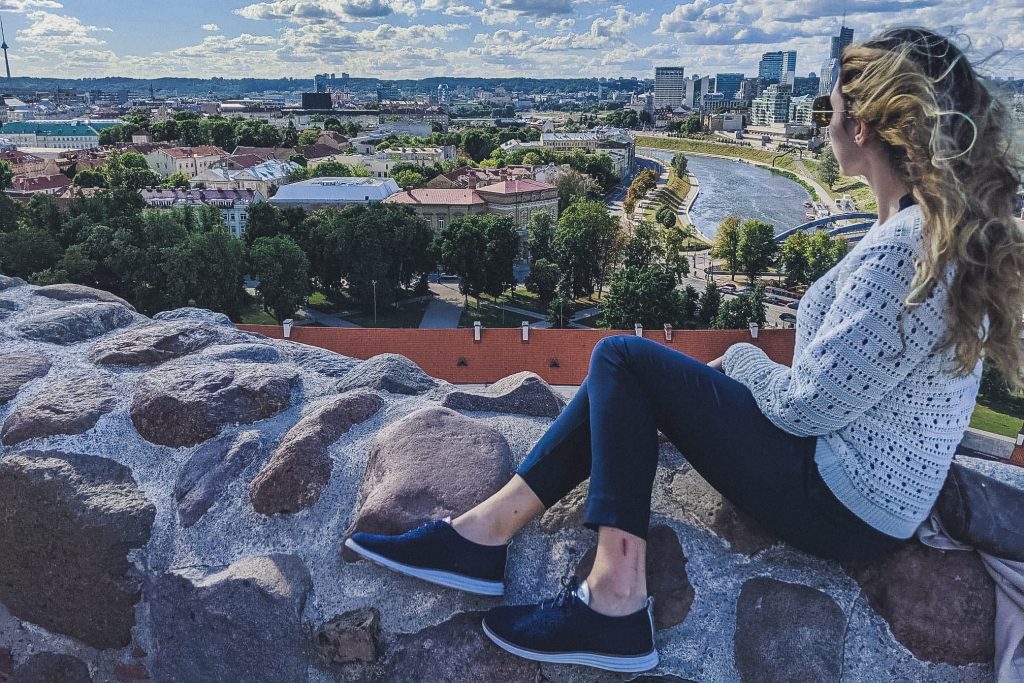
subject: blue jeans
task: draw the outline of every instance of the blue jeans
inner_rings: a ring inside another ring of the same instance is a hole
[[[630,335],[604,337],[593,349],[587,376],[576,394],[516,471],[548,508],[590,476],[584,523],[591,528],[610,526],[646,539],[650,516],[651,493],[658,460],[658,429],[675,445],[695,470],[728,500],[776,536],[804,550],[823,557],[845,561],[864,560],[887,553],[904,542],[872,528],[837,500],[822,480],[813,458],[818,437],[795,436],[778,428],[763,415],[747,387],[714,368],[652,340]]]

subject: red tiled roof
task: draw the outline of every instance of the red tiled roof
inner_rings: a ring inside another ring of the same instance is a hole
[[[470,205],[485,204],[484,200],[473,190],[465,189],[431,189],[421,188],[394,194],[384,200],[384,202],[411,205],[426,205],[430,206],[453,205],[469,206]]]
[[[323,348],[354,358],[365,359],[381,353],[397,353],[412,359],[429,375],[456,383],[489,383],[523,370],[533,371],[552,384],[579,385],[586,376],[592,349],[601,338],[614,334],[631,334],[620,330],[582,330],[530,329],[528,341],[522,341],[520,328],[484,328],[480,342],[474,342],[472,329],[430,330],[412,329],[293,327],[290,340]],[[722,355],[732,344],[744,341],[762,348],[773,361],[785,364],[791,363],[795,344],[795,329],[767,329],[761,330],[757,339],[752,339],[748,330],[726,330],[674,331],[672,342],[666,342],[662,331],[646,331],[644,336],[705,362]],[[281,326],[238,324],[237,328],[277,339],[283,339]]]
[[[28,193],[32,193],[61,188],[71,185],[71,180],[66,176],[62,174],[36,177],[15,177],[12,181],[12,189],[19,192]]]
[[[497,194],[519,194],[517,193],[551,190],[556,189],[554,185],[544,182],[533,180],[512,180],[510,181],[503,181],[483,187],[478,187],[477,190],[483,192],[489,192]]]
[[[11,150],[13,151],[0,152],[0,160],[6,160],[12,164],[35,163],[43,161],[43,158],[35,155],[18,150]]]
[[[297,146],[294,151],[311,160],[332,156],[338,153],[338,149],[325,144],[317,143],[313,145]]]
[[[266,160],[255,154],[234,154],[227,159],[233,164],[242,169],[247,169],[265,162]]]

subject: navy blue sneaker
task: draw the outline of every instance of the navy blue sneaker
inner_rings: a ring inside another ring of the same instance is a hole
[[[480,595],[499,596],[504,595],[504,577],[508,545],[492,546],[478,544],[462,537],[452,527],[449,519],[433,520],[403,534],[394,536],[360,533],[355,533],[344,542],[346,547],[363,557],[395,571],[436,584]]]
[[[511,653],[530,660],[550,663],[583,665],[618,672],[642,672],[658,666],[659,658],[654,642],[653,599],[648,597],[647,606],[634,613],[619,618],[602,615],[589,607],[590,593],[586,581],[579,583],[574,577],[562,580],[563,590],[554,598],[535,605],[497,607],[489,610],[482,623],[485,634],[498,646]]]

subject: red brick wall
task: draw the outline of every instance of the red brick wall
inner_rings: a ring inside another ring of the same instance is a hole
[[[491,383],[511,374],[525,370],[533,371],[551,384],[579,385],[586,375],[592,349],[601,338],[613,334],[632,334],[624,331],[587,330],[530,329],[528,341],[522,341],[521,329],[495,328],[482,330],[480,342],[474,341],[472,328],[438,330],[365,328],[294,327],[290,340],[331,350],[346,356],[363,359],[382,353],[398,353],[411,359],[430,375],[455,383]],[[793,353],[796,332],[791,329],[760,330],[758,339],[752,339],[746,330],[674,331],[672,342],[666,342],[662,331],[645,331],[645,336],[706,362],[720,356],[732,344],[743,341],[756,344],[777,362],[790,364]],[[277,339],[284,338],[281,326],[240,324],[237,328]]]
[[[1012,463],[1024,467],[1024,427],[1022,427],[1021,431],[1017,438],[1017,444],[1011,454],[1010,461]]]

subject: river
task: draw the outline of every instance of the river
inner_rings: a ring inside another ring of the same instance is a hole
[[[705,157],[687,154],[688,170],[699,180],[700,192],[690,212],[690,217],[696,227],[706,236],[713,237],[719,223],[729,215],[734,214],[746,219],[756,219],[773,224],[777,235],[806,221],[804,201],[810,200],[810,195],[800,184],[782,176],[775,175],[765,168],[738,161]],[[637,153],[669,164],[675,152],[639,147]]]

